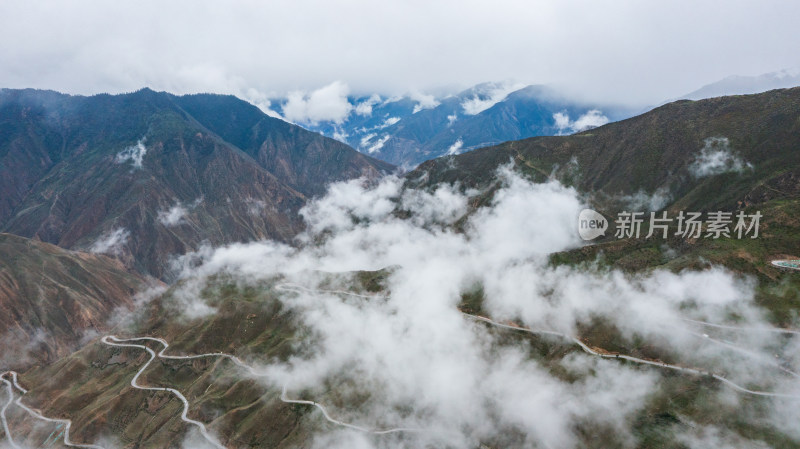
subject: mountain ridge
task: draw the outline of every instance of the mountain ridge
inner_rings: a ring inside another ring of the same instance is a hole
[[[297,212],[308,198],[322,193],[330,182],[356,178],[376,178],[393,170],[393,166],[363,155],[341,143],[267,116],[241,99],[205,94],[185,98],[143,89],[130,94],[83,97],[31,90],[2,90],[0,98],[0,230],[53,243],[66,248],[89,250],[103,247],[102,240],[116,237],[122,243],[112,251],[129,266],[164,279],[171,278],[171,258],[200,247],[203,243],[220,244],[266,238],[288,241],[302,228]],[[232,110],[245,118],[231,121],[231,127],[241,134],[251,132],[250,145],[243,150],[210,129],[229,135],[223,124]],[[191,109],[198,102],[210,112],[198,120],[181,106]]]
[[[568,134],[599,124],[632,116],[639,108],[579,101],[569,98],[555,89],[544,85],[526,85],[504,82],[500,83],[482,83],[454,94],[439,98],[431,97],[425,105],[406,96],[385,99],[377,94],[367,97],[348,97],[344,100],[353,105],[353,111],[339,122],[297,122],[306,127],[346,142],[363,153],[371,155],[405,168],[411,169],[423,161],[488,145],[534,136]],[[603,121],[578,125],[575,121],[584,116],[591,116]],[[286,104],[276,100],[278,106],[277,113],[281,114]],[[560,114],[561,122],[555,116]],[[361,105],[369,105],[361,110]]]
[[[432,185],[441,181],[472,186],[487,186],[496,168],[509,162],[538,180],[548,180],[551,175],[584,192],[602,191],[605,195],[631,195],[640,192],[652,196],[661,188],[675,200],[686,199],[682,206],[712,207],[724,205],[736,208],[736,201],[754,201],[760,183],[779,182],[784,178],[797,175],[799,142],[800,88],[774,90],[760,94],[714,98],[695,101],[682,100],[667,104],[640,115],[569,136],[535,137],[479,149],[460,155],[428,161],[406,176],[411,185]],[[750,163],[752,168],[743,167],[737,172],[723,172],[713,176],[695,176],[690,171],[690,165],[696,162],[706,145],[714,139],[721,139],[718,150],[724,156],[741,158],[743,164]],[[721,177],[729,181],[724,192],[715,195],[711,190]],[[703,201],[704,197],[715,198],[716,202]]]
[[[671,103],[643,115],[569,136],[535,137],[426,162],[405,177],[406,187],[437,188],[443,183],[456,184],[470,192],[469,207],[472,211],[491,204],[491,194],[503,181],[496,168],[508,164],[537,183],[556,179],[587,195],[630,195],[640,191],[647,195],[669,185],[667,210],[764,210],[765,218],[760,239],[694,239],[672,235],[669,239],[624,239],[601,242],[547,255],[555,272],[570,264],[607,280],[610,266],[621,269],[613,277],[639,279],[657,266],[665,276],[703,273],[713,263],[763,282],[752,294],[772,323],[789,324],[796,317],[798,277],[765,263],[777,250],[798,253],[800,180],[797,175],[800,128],[800,88],[749,96]],[[221,351],[246,360],[287,361],[314,346],[315,336],[297,323],[302,308],[286,309],[280,299],[289,280],[278,275],[253,282],[252,276],[239,277],[235,269],[206,277],[201,270],[193,295],[215,309],[210,315],[179,320],[174,316],[184,305],[180,282],[144,306],[139,320],[115,331],[121,336],[149,336],[167,339],[171,355],[213,354],[209,357],[155,361],[140,377],[141,384],[174,388],[186,395],[191,405],[190,417],[208,425],[227,447],[293,447],[313,444],[314,434],[330,425],[311,405],[297,406],[283,403],[280,383],[261,384],[242,374],[230,360],[216,357]],[[658,340],[627,334],[593,315],[576,324],[574,343],[525,333],[511,314],[496,354],[507,345],[526,348],[526,354],[548,367],[573,358],[584,346],[618,364],[616,354],[644,359],[661,382],[628,426],[637,447],[679,447],[674,435],[709,415],[732,433],[779,447],[796,447],[796,440],[768,421],[742,423],[741,404],[761,406],[745,399],[740,403],[715,394],[726,387],[709,374],[720,368],[683,361]],[[130,380],[149,360],[142,348],[111,348],[95,338],[73,353],[49,365],[33,367],[21,374],[21,382],[31,389],[24,401],[75,421],[75,436],[85,442],[96,441],[110,428],[122,444],[166,446],[181,439],[187,429],[180,420],[181,404],[165,392],[151,394],[131,389]],[[320,303],[349,304],[348,291],[358,298],[351,306],[372,308],[393,297],[391,273],[400,266],[377,271],[333,273],[292,273],[298,280],[307,279],[322,289],[312,294]],[[292,396],[327,405],[342,420],[364,400],[360,384],[351,397],[348,383],[338,383],[335,377],[315,391],[295,391]],[[741,169],[692,177],[690,168],[709,140],[722,138],[709,147],[743,159]],[[464,313],[490,319],[482,285],[454,286],[452,293],[462,295],[454,316]],[[580,444],[614,440],[617,431],[599,428],[580,435]],[[491,437],[479,439],[474,446],[504,447],[506,439]],[[663,369],[665,365],[702,369],[700,376]],[[31,431],[31,441],[45,441],[51,428]],[[151,341],[148,347],[156,352],[164,348]],[[457,307],[449,293],[447,306]]]

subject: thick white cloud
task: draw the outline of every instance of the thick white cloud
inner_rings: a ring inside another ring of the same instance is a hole
[[[371,116],[373,106],[381,102],[380,96],[376,94],[372,94],[369,98],[359,103],[355,108],[356,114],[363,116]]]
[[[415,107],[414,105],[413,114],[422,110],[434,108],[440,104],[432,94],[427,94],[414,90],[409,94],[409,98],[416,102]]]
[[[580,116],[574,121],[570,120],[569,115],[565,112],[554,113],[553,117],[555,124],[558,129],[559,133],[578,132],[607,124],[609,120],[600,110],[593,109]]]
[[[310,331],[297,356],[265,365],[266,380],[274,389],[286,385],[289,392],[325,401],[333,395],[338,405],[331,410],[337,418],[364,426],[382,428],[396,426],[423,428],[429,432],[403,436],[404,440],[366,440],[351,432],[336,430],[316,436],[315,447],[474,447],[489,438],[514,447],[574,447],[580,439],[573,429],[581,423],[602,425],[632,448],[631,418],[659,388],[661,370],[593,358],[579,352],[551,361],[578,380],[568,383],[533,358],[525,344],[502,344],[508,333],[497,334],[463,316],[457,308],[463,293],[481,284],[485,298],[482,311],[495,319],[575,335],[580,326],[600,320],[618,329],[621,338],[662,348],[685,365],[723,373],[737,383],[784,393],[797,393],[800,382],[780,369],[798,370],[796,348],[770,332],[728,332],[716,339],[701,334],[710,331],[684,318],[729,324],[734,316],[738,326],[768,328],[765,311],[753,302],[754,281],[721,268],[676,273],[660,270],[638,276],[614,270],[548,265],[548,254],[581,245],[575,222],[584,205],[575,190],[555,182],[532,184],[505,168],[498,173],[501,183],[490,204],[465,218],[468,203],[480,195],[443,184],[430,192],[404,188],[401,179],[389,177],[368,188],[357,180],[332,185],[327,195],[310,203],[301,211],[308,228],[296,248],[269,241],[232,245],[187,256],[195,262],[188,274],[199,277],[223,271],[251,280],[268,279],[280,272],[285,281],[315,288],[322,280],[314,274],[390,268],[385,296],[368,299],[302,290],[282,293],[280,299]],[[797,404],[765,401],[761,415],[754,418],[790,433],[796,432]],[[739,394],[724,388],[709,390],[708,398],[736,411]],[[195,282],[179,303],[192,313],[204,312]],[[714,441],[713,432],[685,429],[685,440]],[[347,274],[337,281],[323,275],[329,288],[348,289]],[[521,433],[527,441],[515,444],[501,440],[510,433]],[[457,222],[461,233],[451,229]]]
[[[670,99],[732,74],[755,75],[800,65],[796,44],[800,38],[796,17],[800,16],[800,6],[797,2],[732,0],[721,7],[717,2],[684,0],[665,2],[567,0],[532,3],[524,0],[419,2],[415,1],[374,2],[365,0],[316,1],[312,0],[259,2],[242,0],[221,3],[209,0],[164,2],[152,0],[107,2],[96,0],[26,2],[13,0],[0,3],[0,86],[50,88],[75,93],[122,92],[146,86],[178,93],[209,91],[244,95],[252,88],[272,96],[300,89],[307,92],[339,79],[361,92],[400,93],[416,88],[425,91],[444,86],[467,87],[484,81],[514,79],[530,84],[559,83],[582,95],[649,103]]]
[[[570,128],[571,122],[568,114],[564,112],[558,112],[553,114],[553,118],[556,126],[561,132]]]
[[[399,122],[401,118],[397,117],[388,117],[381,126],[381,128],[383,128],[391,126]]]
[[[499,102],[505,99],[507,95],[515,91],[524,87],[524,84],[507,82],[509,83],[499,83],[489,86],[485,91],[475,95],[461,103],[461,107],[466,115],[476,115],[485,110],[490,108]]]
[[[459,137],[448,149],[446,154],[449,155],[456,155],[461,153],[463,145],[463,140]]]
[[[287,99],[283,106],[283,115],[287,120],[300,123],[317,123],[321,121],[330,121],[340,124],[349,116],[353,108],[347,97],[349,93],[349,87],[344,83],[337,81],[311,92],[293,91],[288,94]]]
[[[371,142],[367,148],[367,153],[372,154],[381,150],[385,144],[391,137],[390,135],[385,135],[375,140],[368,140],[368,142]],[[364,139],[361,140],[364,142]]]
[[[260,108],[263,112],[272,117],[281,118],[280,114],[273,110],[271,102],[265,93],[253,88],[249,88],[238,94],[241,98]]]
[[[141,169],[143,166],[143,160],[147,152],[147,149],[144,144],[144,140],[139,140],[137,144],[126,148],[118,153],[115,159],[116,163],[123,164],[130,161],[135,168]]]
[[[699,178],[716,175],[728,172],[741,172],[747,169],[752,169],[752,165],[745,161],[731,150],[729,140],[724,137],[710,137],[705,140],[703,147],[689,166],[688,168],[693,177]]]
[[[576,131],[581,131],[595,127],[601,126],[609,122],[609,119],[603,115],[601,111],[597,110],[591,110],[586,113],[582,115],[572,124],[572,128]]]

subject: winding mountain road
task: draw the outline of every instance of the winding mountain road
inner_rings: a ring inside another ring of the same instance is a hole
[[[564,333],[548,330],[537,330],[504,324],[485,317],[461,312],[465,317],[505,329],[524,332],[537,335],[552,335],[572,341],[580,347],[584,352],[597,357],[612,359],[621,359],[636,363],[674,370],[685,373],[710,376],[737,391],[743,393],[766,397],[800,399],[800,395],[776,393],[752,390],[744,387],[720,375],[707,371],[691,368],[620,354],[601,353],[588,346],[578,338]],[[278,284],[275,289],[287,291],[314,293],[326,293],[341,294],[363,298],[370,298],[375,296],[358,294],[339,290],[316,290],[294,284]],[[742,328],[733,326],[719,325],[685,318],[684,321],[715,327],[739,330],[754,330],[794,334],[800,334],[800,331],[768,328]],[[785,370],[792,374],[793,372]]]
[[[296,293],[302,292],[316,294],[324,293],[333,294],[339,294],[366,299],[374,299],[381,296],[376,294],[370,295],[361,294],[340,290],[312,289],[298,284],[288,283],[282,283],[275,286],[276,290],[297,292]]]
[[[219,352],[194,355],[184,355],[180,356],[176,355],[168,355],[164,352],[169,348],[169,344],[165,339],[154,337],[144,336],[125,339],[121,339],[110,334],[107,338],[112,339],[116,342],[122,343],[123,342],[140,341],[144,340],[157,342],[164,347],[157,353],[158,357],[163,359],[182,360],[216,357],[225,358],[230,360],[238,366],[245,369],[252,374],[256,376],[263,376],[263,373],[248,365],[236,356],[230,354]],[[104,343],[109,344],[105,340]]]
[[[111,335],[101,338],[101,342],[109,346],[132,347],[146,350],[151,356],[147,363],[142,366],[131,381],[131,386],[138,389],[156,391],[169,391],[176,395],[182,402],[184,406],[181,420],[199,428],[203,436],[213,445],[218,448],[225,448],[209,434],[204,424],[187,417],[189,403],[185,396],[175,389],[160,387],[146,387],[138,384],[137,379],[156,357],[164,359],[181,360],[215,357],[227,358],[236,365],[246,370],[253,376],[264,376],[264,373],[245,363],[234,355],[218,352],[193,355],[168,355],[164,353],[169,347],[169,343],[165,339],[154,337],[135,337],[124,339]],[[312,401],[293,399],[287,398],[287,389],[284,384],[280,398],[283,403],[310,405],[316,407],[321,411],[326,420],[337,425],[370,434],[380,435],[401,432],[419,432],[423,429],[399,427],[386,429],[372,429],[348,423],[334,418],[322,404]],[[144,345],[134,344],[130,342],[143,340],[157,342],[164,347],[157,353]]]
[[[163,338],[144,336],[123,339],[113,335],[108,335],[101,338],[101,342],[109,346],[136,348],[150,353],[150,358],[136,373],[129,383],[133,388],[148,391],[163,391],[171,393],[179,399],[183,406],[180,420],[197,428],[208,443],[218,449],[226,449],[207,429],[204,423],[189,418],[188,413],[190,404],[187,398],[177,389],[164,387],[150,387],[139,384],[138,379],[156,358],[175,360],[185,360],[214,357],[226,358],[252,375],[262,377],[265,373],[247,364],[234,355],[220,352],[191,355],[169,355],[165,353],[169,347],[169,343]],[[738,392],[765,397],[800,399],[800,395],[776,393],[748,389],[720,375],[708,371],[634,357],[629,355],[600,352],[589,346],[578,338],[564,333],[548,330],[539,330],[501,323],[486,317],[461,312],[466,318],[504,329],[538,335],[550,335],[569,340],[580,347],[584,352],[597,357],[612,359],[621,359],[636,363],[692,374],[712,377]],[[69,433],[72,422],[70,420],[49,418],[22,403],[21,397],[14,401],[14,387],[24,395],[28,392],[19,384],[16,371],[8,371],[0,375],[0,379],[5,385],[9,398],[0,410],[0,421],[12,449],[20,449],[11,436],[6,416],[6,412],[13,402],[36,418],[47,422],[63,424],[65,428],[64,435],[64,442],[67,446],[91,449],[105,449],[97,445],[73,443],[69,438]],[[326,420],[336,425],[361,432],[379,435],[401,432],[423,432],[423,429],[401,427],[385,429],[372,429],[349,423],[334,418],[322,404],[313,401],[288,398],[286,385],[283,385],[280,400],[285,403],[313,406],[320,410]],[[294,284],[278,284],[275,289],[285,291],[293,291],[297,293],[339,294],[368,299],[378,295],[365,295],[339,290],[316,290]],[[781,329],[736,327],[686,319],[685,321],[712,327],[745,331],[763,331],[793,334],[800,334],[800,331]],[[159,343],[163,347],[158,353],[144,345],[133,342],[151,341]],[[717,344],[729,345],[729,343],[715,340]],[[10,374],[12,381],[6,380],[6,374]]]
[[[75,443],[70,440],[70,432],[72,421],[68,419],[49,418],[37,410],[29,407],[22,403],[22,398],[21,396],[13,402],[35,418],[46,422],[64,425],[63,441],[66,446],[90,449],[104,449],[101,445]],[[0,374],[0,379],[8,386],[12,385],[24,395],[28,392],[19,383],[16,371],[8,371]],[[3,422],[7,425],[5,422],[5,411],[8,405],[3,408]],[[13,378],[11,383],[5,377],[7,373]],[[9,390],[12,400],[13,398],[13,392]],[[12,442],[13,447],[19,447]],[[11,435],[7,433],[10,441]]]
[[[266,374],[260,371],[244,362],[236,356],[230,354],[218,352],[193,355],[168,355],[164,353],[169,348],[169,343],[165,340],[161,338],[151,337],[136,337],[125,339],[121,339],[115,336],[102,337],[111,339],[117,342],[125,342],[145,340],[159,342],[164,348],[156,354],[159,358],[177,360],[184,360],[201,358],[216,357],[227,358],[240,367],[246,370],[254,376],[262,377]],[[287,397],[287,389],[284,385],[280,399],[282,402],[300,404],[311,405],[320,409],[327,420],[332,423],[367,433],[378,434],[385,434],[397,432],[416,432],[421,429],[407,428],[392,428],[383,430],[371,429],[344,422],[333,418],[327,410],[322,404],[312,401],[291,399]],[[143,345],[130,345],[142,348]],[[107,341],[102,342],[109,344]]]
[[[27,394],[28,390],[24,389],[18,382],[18,376],[17,372],[13,371],[11,371],[7,372],[10,373],[14,387],[18,389],[22,394]],[[0,377],[2,376],[4,375],[0,375]]]
[[[775,393],[748,389],[720,375],[711,372],[698,369],[685,367],[621,354],[608,354],[599,352],[590,347],[577,338],[569,335],[554,331],[542,330],[535,330],[516,326],[512,326],[497,322],[485,317],[467,314],[463,314],[472,319],[484,322],[491,325],[512,330],[524,332],[532,334],[542,334],[558,336],[569,340],[580,346],[583,351],[592,355],[603,358],[616,359],[623,359],[631,362],[664,368],[692,374],[710,376],[739,392],[760,396],[780,398],[800,399],[800,395],[790,394]]]
[[[101,342],[110,346],[138,348],[147,351],[151,357],[139,370],[132,379],[130,384],[133,388],[148,391],[164,391],[169,392],[176,396],[182,403],[183,407],[181,415],[181,420],[198,428],[202,436],[213,446],[219,449],[227,449],[223,445],[218,442],[208,431],[203,423],[192,419],[188,417],[189,403],[185,396],[179,391],[173,388],[157,387],[149,387],[138,384],[137,380],[157,356],[156,352],[146,346],[138,344],[126,343],[129,341],[136,341],[142,339],[120,339],[114,336],[105,336],[101,338]],[[152,339],[158,341],[160,339]]]
[[[6,390],[8,395],[8,399],[7,401],[0,410],[0,421],[2,425],[3,430],[10,446],[15,449],[22,449],[14,441],[10,431],[6,416],[6,412],[9,407],[13,402],[14,398],[13,387],[11,383],[3,377],[0,377],[0,379],[6,386]]]
[[[781,365],[780,363],[766,355],[744,348],[738,346],[731,342],[722,340],[715,339],[706,334],[699,334],[687,331],[687,333],[703,340],[719,346],[724,347],[758,361],[763,364],[771,366],[787,374],[800,379],[800,374],[790,370]]]
[[[329,422],[348,428],[362,432],[380,435],[401,432],[423,432],[423,429],[411,428],[394,428],[383,430],[370,429],[341,421],[336,419],[331,416],[322,404],[313,401],[290,399],[286,396],[286,385],[282,389],[281,400],[286,403],[302,404],[315,406],[322,412],[324,416]]]
[[[702,321],[685,318],[681,320],[691,323],[697,324],[708,327],[740,331],[753,332],[765,332],[800,335],[800,331],[791,329],[760,327],[744,327],[718,324]]]

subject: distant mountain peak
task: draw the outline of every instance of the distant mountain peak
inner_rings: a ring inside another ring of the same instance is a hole
[[[775,89],[796,87],[800,85],[800,68],[790,68],[754,76],[730,75],[716,82],[708,84],[679,98],[683,99],[698,100],[702,99],[732,95],[739,95],[760,93]]]
[[[438,97],[417,92],[388,98],[375,94],[347,98],[353,109],[345,120],[303,124],[306,128],[347,143],[361,152],[409,169],[426,160],[511,140],[542,135],[558,135],[583,130],[607,122],[631,116],[637,111],[600,104],[585,104],[568,98],[551,87],[543,85],[527,85],[514,81],[484,82],[450,95]],[[285,104],[285,100],[275,100],[277,106]]]

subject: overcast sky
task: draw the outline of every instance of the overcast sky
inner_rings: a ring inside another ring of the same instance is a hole
[[[61,1],[3,0],[0,9],[0,86],[48,88],[72,93],[125,92],[146,86],[175,93],[204,92],[230,93],[245,97],[282,95],[291,90],[313,90],[340,80],[354,93],[396,94],[411,90],[426,92],[464,87],[483,81],[513,80],[529,83],[559,84],[586,98],[650,104],[681,95],[731,74],[752,75],[800,66],[800,1],[641,1],[421,0],[395,1],[348,0],[344,1],[273,0],[267,1]]]

